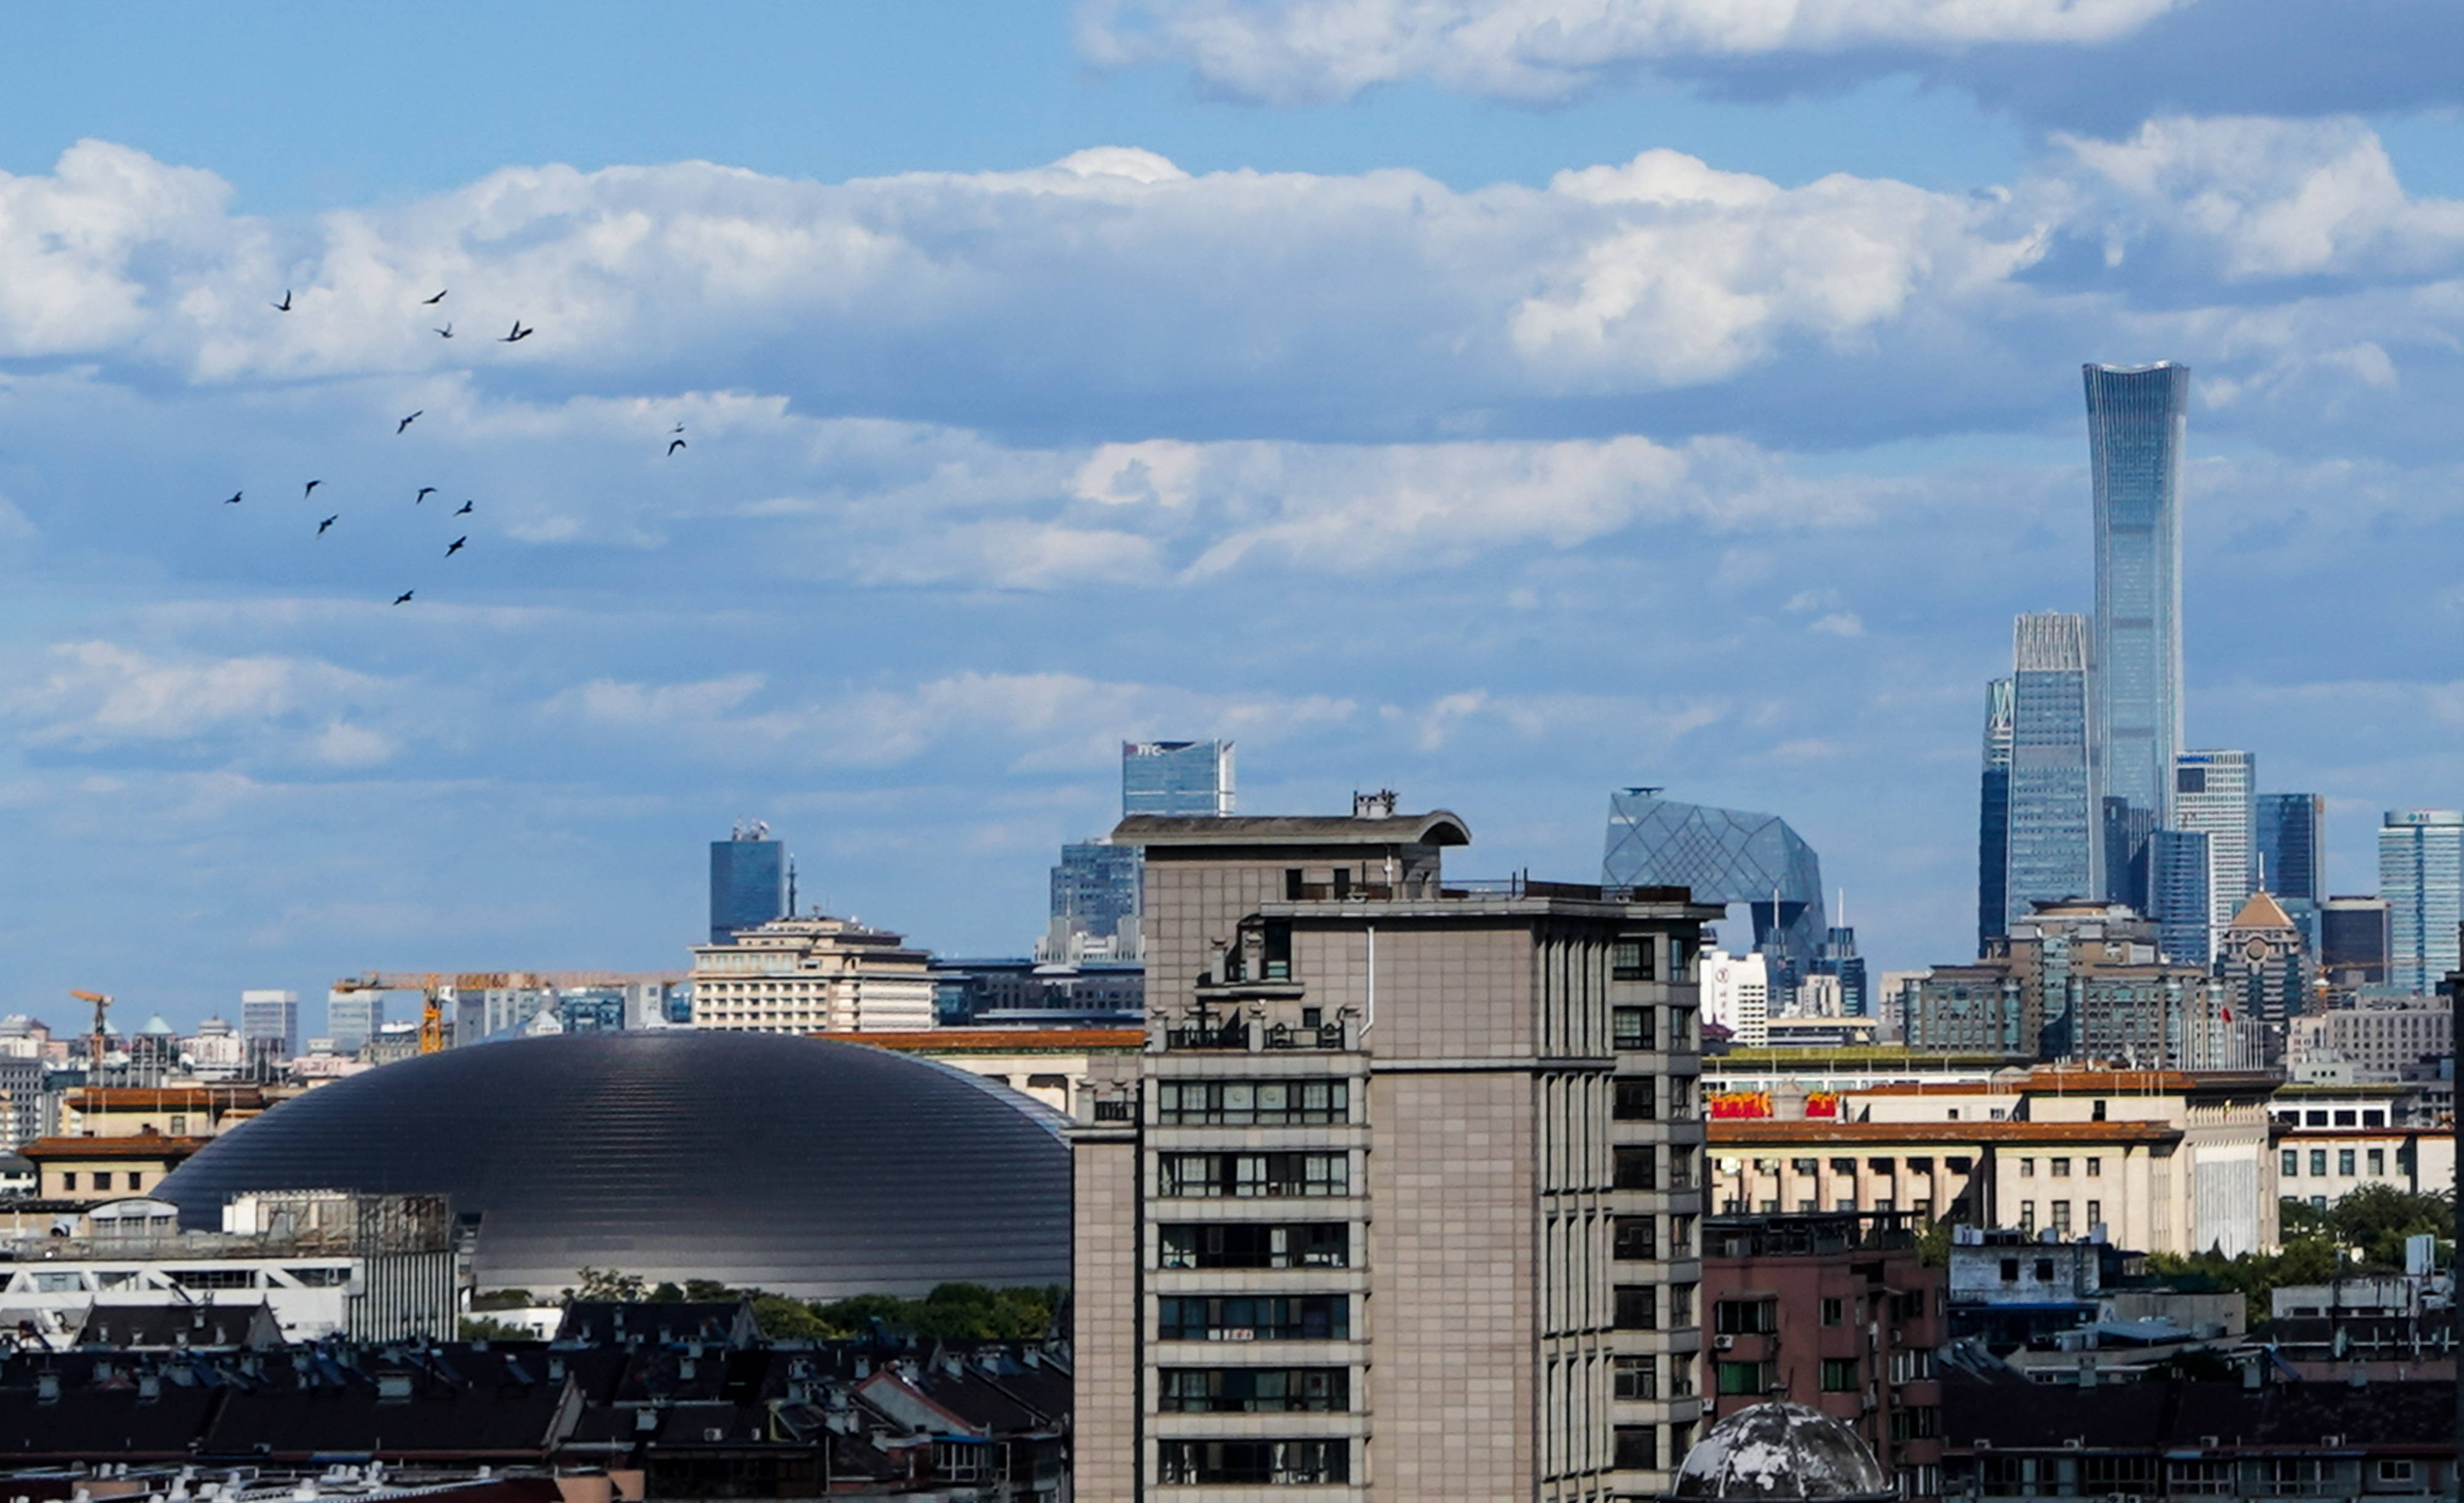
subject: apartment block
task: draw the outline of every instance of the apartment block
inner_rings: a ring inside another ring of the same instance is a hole
[[[1143,1053],[1090,1061],[1089,1093],[1075,1129],[1076,1488],[1089,1498],[1235,1498],[1290,1486],[1343,1499],[1641,1499],[1665,1493],[1698,1425],[1699,971],[1702,927],[1721,914],[1676,890],[1448,879],[1440,857],[1470,837],[1453,814],[1398,815],[1382,796],[1358,800],[1352,818],[1129,817],[1112,837],[1145,848],[1150,1028]]]

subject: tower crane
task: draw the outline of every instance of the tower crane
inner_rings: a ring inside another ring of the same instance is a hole
[[[114,1000],[111,995],[71,988],[69,995],[92,1004],[94,1010],[94,1024],[90,1045],[89,1073],[99,1085],[108,1043],[106,1013]]]

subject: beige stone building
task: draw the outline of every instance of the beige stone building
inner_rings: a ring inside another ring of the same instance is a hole
[[[1612,1500],[1662,1494],[1697,1424],[1699,1147],[1697,965],[1703,925],[1720,913],[1673,891],[1617,895],[1568,884],[1448,882],[1440,854],[1469,836],[1451,814],[1395,815],[1390,797],[1359,801],[1353,818],[1127,819],[1113,837],[1145,847],[1150,1028],[1142,1054],[1091,1062],[1090,1094],[1073,1135],[1075,1176],[1076,1489],[1086,1497],[1221,1499],[1295,1487],[1325,1498]]]
[[[778,919],[737,932],[732,943],[693,946],[694,965],[690,977],[694,1028],[798,1033],[931,1029],[935,1026],[934,988],[927,952],[904,947],[900,934],[866,928],[854,921],[817,915]]]
[[[1145,1047],[1145,1033],[1134,1029],[1094,1028],[941,1028],[913,1032],[880,1032],[825,1036],[927,1058],[1002,1084],[1066,1116],[1075,1116],[1089,1090],[1091,1062],[1101,1057],[1138,1054]]]

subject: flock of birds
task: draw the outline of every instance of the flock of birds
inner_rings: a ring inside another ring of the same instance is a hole
[[[538,332],[516,318],[508,334],[497,338],[496,343],[518,343]],[[680,422],[673,427],[666,454],[671,457],[688,446],[682,435],[685,426]],[[339,511],[317,522],[314,537],[321,538],[342,519]],[[395,434],[401,437],[424,413],[424,408],[400,418]],[[471,541],[468,534],[456,537],[443,551],[448,559],[463,550]],[[293,292],[287,288],[281,300],[270,305],[276,311],[287,315],[294,311]],[[420,505],[439,489],[432,485],[419,487],[414,497],[414,505]],[[435,307],[444,301],[451,288],[420,300],[423,306]],[[303,501],[310,498],[324,480],[309,479],[302,490]],[[412,602],[416,588],[405,588],[391,603],[396,606]],[[451,319],[442,327],[431,327],[432,333],[449,340],[454,337]],[[474,502],[467,499],[451,515],[457,518],[474,513]],[[244,501],[244,489],[226,498],[224,505],[238,505]]]

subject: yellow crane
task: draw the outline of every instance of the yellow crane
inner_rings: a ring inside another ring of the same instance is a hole
[[[681,973],[629,973],[597,970],[573,971],[454,973],[406,973],[372,971],[336,981],[329,989],[338,994],[373,991],[416,991],[423,995],[420,1053],[436,1053],[446,1047],[443,997],[447,991],[559,988],[612,984],[644,980],[648,975],[663,980],[682,980]]]
[[[108,1047],[106,1013],[114,1000],[111,995],[71,988],[69,995],[92,1004],[94,1008],[94,1023],[90,1046],[89,1072],[91,1077],[99,1084],[104,1057]]]

